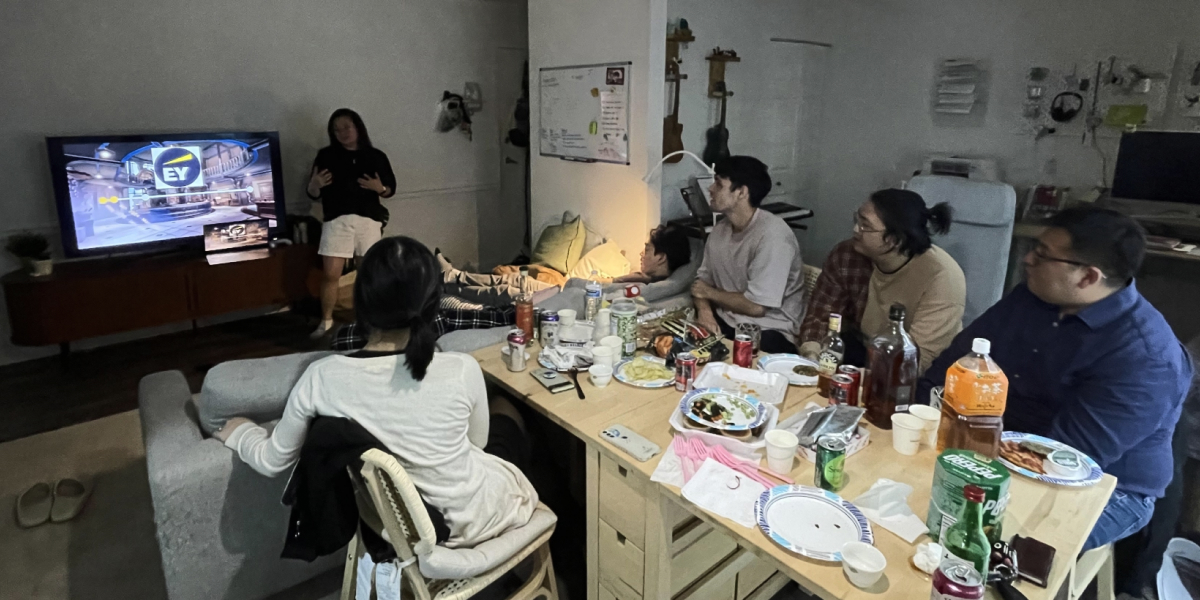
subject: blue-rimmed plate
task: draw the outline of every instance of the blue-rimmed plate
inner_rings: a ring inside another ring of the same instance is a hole
[[[815,375],[807,376],[796,373],[798,367],[812,368],[814,374],[818,363],[794,354],[780,353],[782,354],[769,354],[761,356],[755,363],[757,368],[764,371],[778,373],[786,377],[790,385],[801,386],[816,386],[819,378]]]
[[[1102,478],[1103,472],[1096,462],[1085,454],[1065,444],[1036,434],[1006,431],[1002,435],[1002,440],[998,460],[1012,472],[1049,484],[1070,487],[1085,487],[1093,485]],[[1052,474],[1047,454],[1057,451],[1064,451],[1075,454],[1079,460],[1078,467],[1073,470],[1067,470]],[[1041,472],[1031,469],[1039,460]]]
[[[663,388],[674,385],[675,379],[673,373],[670,377],[662,378],[636,378],[628,368],[632,364],[636,361],[642,361],[662,366],[666,370],[665,362],[660,359],[638,356],[640,357],[629,358],[619,361],[614,367],[614,378],[621,382],[635,387],[644,388]]]
[[[869,522],[858,508],[835,493],[815,487],[799,485],[782,485],[763,492],[755,504],[755,516],[760,529],[773,541],[793,553],[818,560],[838,562],[842,560],[841,549],[846,543],[855,541],[873,544],[873,533]]]
[[[759,401],[753,397],[716,387],[693,389],[683,396],[679,405],[680,412],[687,418],[706,427],[722,431],[744,431],[761,426],[769,417]]]

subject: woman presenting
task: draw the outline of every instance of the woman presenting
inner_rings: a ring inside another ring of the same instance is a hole
[[[319,249],[323,262],[323,276],[320,293],[322,321],[311,337],[320,338],[333,327],[332,313],[337,300],[338,284],[347,259],[364,255],[371,246],[381,238],[382,230],[387,220],[387,212],[380,202],[380,198],[388,198],[395,194],[396,179],[386,155],[372,146],[368,133],[360,116],[352,110],[343,108],[332,113],[327,128],[330,144],[318,152],[307,189],[308,197],[323,204],[324,221]]]

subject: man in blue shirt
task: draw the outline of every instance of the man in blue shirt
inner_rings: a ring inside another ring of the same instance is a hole
[[[1109,544],[1137,532],[1150,520],[1154,505],[1172,479],[1172,435],[1191,382],[1192,368],[1189,356],[1164,319],[1137,291],[1133,278],[1144,257],[1145,233],[1135,221],[1114,211],[1092,208],[1069,209],[1053,217],[1034,250],[1025,256],[1026,281],[972,323],[932,365],[922,382],[918,398],[927,398],[930,387],[943,384],[950,364],[969,352],[973,337],[990,339],[993,358],[1009,377],[1009,390],[1004,419],[1005,430],[1039,434],[1066,443],[1092,457],[1104,471],[1118,478],[1117,488],[1085,544],[1085,550]]]

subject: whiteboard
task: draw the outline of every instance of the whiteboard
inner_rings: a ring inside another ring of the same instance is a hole
[[[592,65],[542,68],[539,72],[539,94],[540,98],[539,123],[540,155],[585,162],[603,162],[629,165],[629,89],[631,82],[631,61]]]

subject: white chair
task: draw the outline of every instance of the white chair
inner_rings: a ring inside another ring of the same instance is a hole
[[[379,450],[369,450],[362,455],[361,479],[350,473],[356,486],[356,498],[362,520],[392,545],[401,561],[417,560],[402,569],[401,586],[403,597],[421,600],[464,600],[473,596],[531,557],[531,574],[509,600],[558,599],[557,585],[548,542],[555,528],[556,515],[543,505],[539,505],[529,523],[471,548],[450,549],[436,544],[434,528],[418,492],[403,468],[393,456]],[[341,600],[352,600],[355,596],[358,561],[364,552],[359,534],[348,545]]]
[[[954,258],[963,270],[967,288],[963,323],[964,327],[997,302],[1003,295],[1016,208],[1016,194],[1011,186],[1000,182],[974,181],[956,177],[923,175],[912,177],[906,188],[921,195],[928,206],[947,201],[954,211],[952,226],[946,235],[935,237],[934,242]]]
[[[1111,544],[1083,553],[1072,567],[1068,575],[1066,584],[1068,600],[1079,600],[1091,582],[1096,579],[1097,585],[1097,600],[1115,600],[1113,550]]]
[[[1183,584],[1182,580],[1173,560],[1176,556],[1200,563],[1200,546],[1189,540],[1177,537],[1169,542],[1157,579],[1158,600],[1194,600]]]
[[[821,268],[805,264],[801,266],[804,278],[804,285],[802,295],[803,306],[807,309],[808,303],[815,289],[819,277],[822,272]]]

